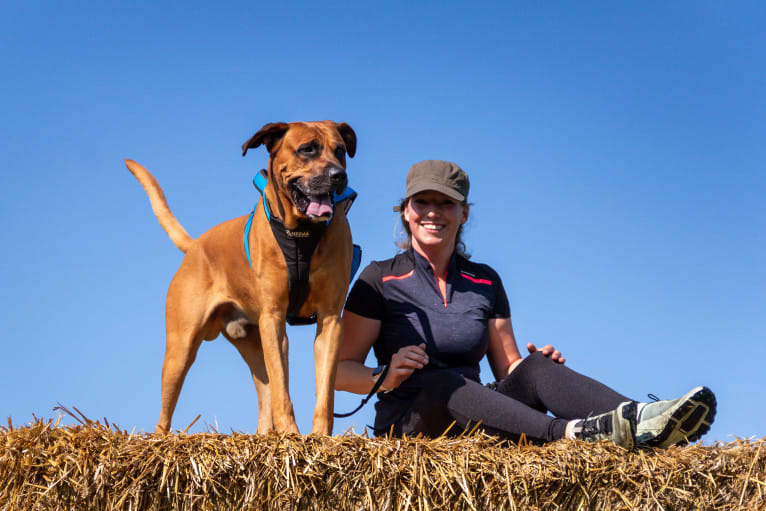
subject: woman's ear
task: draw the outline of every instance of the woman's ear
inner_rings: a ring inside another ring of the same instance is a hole
[[[467,222],[469,214],[469,210],[470,206],[469,204],[463,204],[462,213],[462,217],[460,223],[463,224]]]

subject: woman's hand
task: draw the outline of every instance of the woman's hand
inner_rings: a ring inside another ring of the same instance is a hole
[[[552,359],[552,360],[562,364],[565,363],[565,359],[558,350],[557,350],[551,345],[546,345],[539,349],[532,343],[528,343],[526,347],[531,355],[539,350],[543,355]]]
[[[415,370],[421,369],[427,365],[429,360],[425,350],[426,345],[423,342],[419,345],[406,346],[399,349],[392,357],[386,377],[383,381],[380,388],[383,391],[390,391],[400,386],[402,382],[409,378]]]

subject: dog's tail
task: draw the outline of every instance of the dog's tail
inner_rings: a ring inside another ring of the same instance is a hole
[[[172,241],[182,252],[186,253],[194,241],[181,225],[172,213],[167,203],[167,201],[161,188],[150,172],[141,165],[134,161],[129,159],[124,159],[128,169],[136,178],[144,188],[149,198],[153,210],[160,224]]]

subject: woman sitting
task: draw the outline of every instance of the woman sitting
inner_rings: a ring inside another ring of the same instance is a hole
[[[367,395],[379,383],[374,428],[376,433],[439,436],[454,423],[451,434],[479,425],[486,433],[517,441],[522,435],[535,442],[548,442],[564,438],[592,441],[607,439],[630,450],[635,445],[665,447],[695,440],[708,431],[715,415],[716,400],[711,390],[699,386],[678,399],[642,404],[618,393],[603,384],[567,368],[559,351],[548,345],[540,349],[527,343],[529,355],[523,359],[518,349],[511,324],[509,304],[499,275],[489,266],[470,261],[464,256],[460,235],[469,213],[467,174],[453,163],[429,159],[413,166],[407,176],[405,198],[398,209],[409,240],[407,250],[388,260],[373,262],[365,268],[351,290],[344,311],[344,337],[336,381],[336,389]],[[497,383],[484,387],[479,380],[479,362],[486,355]],[[372,347],[379,363],[378,368],[365,367],[364,362]]]

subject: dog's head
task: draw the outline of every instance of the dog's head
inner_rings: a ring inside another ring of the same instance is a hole
[[[249,149],[264,145],[270,154],[269,171],[269,184],[273,186],[284,206],[291,205],[295,216],[317,222],[327,220],[332,214],[332,192],[341,193],[345,190],[348,180],[346,172],[346,156],[353,157],[356,149],[356,135],[348,124],[329,121],[315,122],[271,123],[265,125],[242,145],[243,157]]]

